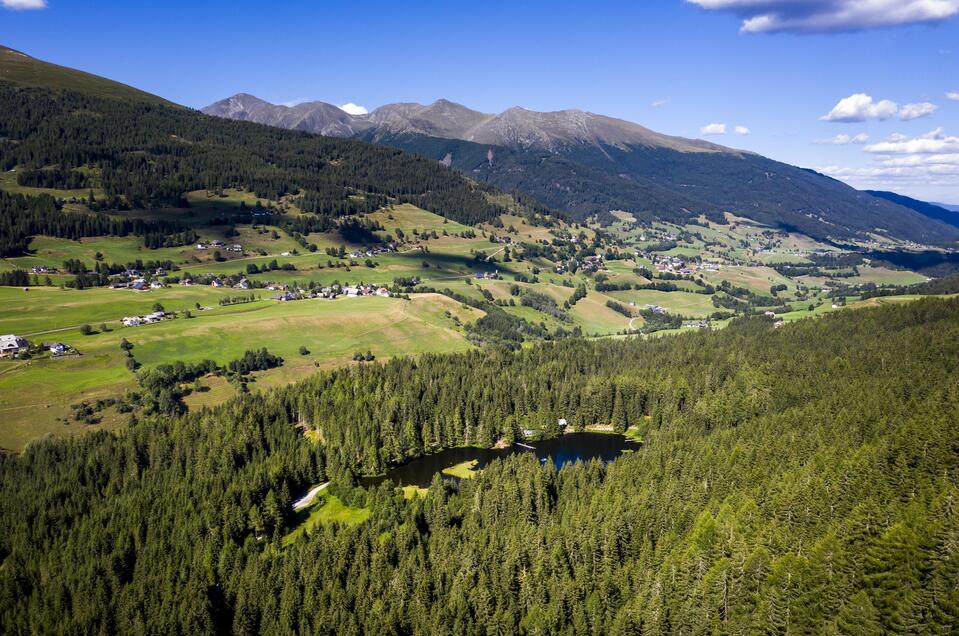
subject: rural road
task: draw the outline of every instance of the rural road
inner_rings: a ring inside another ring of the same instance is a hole
[[[311,489],[305,496],[293,503],[293,510],[298,511],[310,505],[315,499],[320,492],[329,486],[330,482],[328,481]]]

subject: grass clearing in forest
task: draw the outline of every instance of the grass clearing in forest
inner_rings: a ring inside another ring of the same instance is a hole
[[[293,542],[302,534],[307,534],[318,525],[337,523],[353,526],[362,523],[368,519],[372,512],[370,508],[354,508],[345,505],[337,496],[324,493],[317,497],[313,504],[299,514],[306,517],[295,528],[282,539],[282,545],[288,545]]]
[[[475,477],[479,472],[473,469],[478,465],[478,460],[473,459],[456,464],[442,470],[442,474],[462,479],[469,479]]]

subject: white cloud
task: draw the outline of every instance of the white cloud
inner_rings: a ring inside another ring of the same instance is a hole
[[[748,127],[742,126],[735,126],[735,134],[743,136],[750,135],[751,131]]]
[[[346,112],[351,115],[364,115],[368,114],[367,108],[350,102],[346,104],[339,106],[340,109]]]
[[[665,99],[660,99],[653,101],[650,105],[655,108],[658,108],[664,106],[669,103],[670,100],[667,98],[663,98]]]
[[[872,165],[852,167],[834,165],[818,168],[819,171],[847,182],[856,187],[888,189],[897,188],[911,188],[918,192],[950,192],[959,195],[959,137],[947,135],[941,127],[913,138],[897,134],[880,143],[865,146],[864,150],[875,157]]]
[[[906,104],[899,109],[899,118],[904,121],[908,121],[928,116],[932,114],[938,109],[937,105],[927,102],[922,103]]]
[[[289,107],[293,107],[311,101],[309,98],[297,98],[295,99],[279,103],[279,105]]]
[[[725,123],[713,123],[708,125],[701,128],[699,132],[703,135],[722,135],[726,134],[726,129],[727,127]]]
[[[869,120],[885,120],[897,115],[898,107],[896,103],[889,100],[874,101],[872,97],[863,93],[857,93],[840,100],[830,112],[819,119],[823,121],[848,123],[853,122],[861,122]]]
[[[729,12],[742,18],[741,33],[797,32],[802,33],[852,31],[942,21],[959,14],[959,0],[686,0],[705,9]]]
[[[0,0],[0,5],[7,9],[16,10],[35,10],[47,8],[47,4],[46,0]]]
[[[959,101],[959,91],[954,91],[956,92],[949,92],[946,94],[946,98],[953,101]]]
[[[914,138],[909,138],[883,142],[866,146],[864,150],[869,153],[887,155],[937,154],[959,152],[959,137],[953,136],[946,136],[942,128],[937,129]]]
[[[818,139],[815,143],[819,145],[848,145],[852,144],[859,145],[867,143],[870,137],[865,133],[860,133],[854,136],[851,136],[847,134],[840,134],[833,138],[829,139]]]
[[[955,165],[959,165],[959,153],[948,153],[946,154],[916,155],[911,155],[887,158],[880,161],[881,165],[888,166],[916,166]]]

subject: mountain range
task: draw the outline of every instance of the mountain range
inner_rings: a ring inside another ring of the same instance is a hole
[[[427,105],[408,103],[387,104],[365,115],[351,115],[331,104],[315,101],[292,106],[275,105],[244,92],[201,109],[206,114],[335,136],[356,138],[424,155],[504,190],[520,190],[580,220],[592,215],[607,219],[610,211],[625,210],[646,221],[657,218],[676,221],[702,215],[719,220],[725,211],[822,239],[859,239],[874,233],[926,243],[959,241],[959,227],[918,209],[860,191],[824,175],[747,152],[704,141],[660,134],[632,122],[578,110],[539,112],[515,107],[498,114],[483,113],[443,99]]]
[[[542,113],[514,107],[499,114],[482,113],[443,99],[428,105],[405,103],[385,105],[366,115],[352,115],[329,103],[311,102],[289,107],[273,104],[242,93],[202,109],[206,114],[389,146],[438,161],[483,184],[530,195],[544,205],[580,220],[592,215],[603,221],[614,210],[626,210],[643,220],[683,221],[701,215],[721,221],[726,211],[776,227],[798,231],[819,239],[845,240],[878,234],[930,244],[952,243],[959,240],[955,219],[939,207],[913,204],[902,198],[874,196],[817,173],[769,159],[757,154],[702,141],[664,135],[623,120],[575,110]],[[129,102],[189,110],[156,96],[98,76],[41,61],[11,49],[0,47],[0,82],[80,93]]]

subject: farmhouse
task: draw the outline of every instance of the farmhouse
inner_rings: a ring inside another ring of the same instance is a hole
[[[65,344],[57,342],[51,343],[45,343],[45,347],[50,351],[52,355],[57,356],[62,355],[66,352],[68,348]]]
[[[0,357],[16,356],[22,351],[26,351],[31,344],[25,339],[13,334],[0,336]]]

